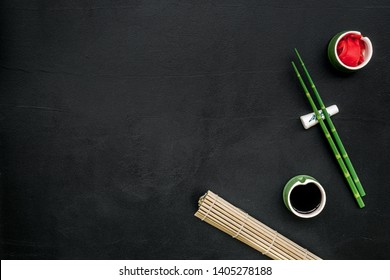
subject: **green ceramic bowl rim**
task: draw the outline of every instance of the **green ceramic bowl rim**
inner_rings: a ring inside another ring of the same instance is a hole
[[[320,183],[314,178],[308,175],[297,175],[290,179],[286,184],[283,191],[283,199],[286,206],[293,214],[299,217],[304,218],[311,218],[316,216],[321,213],[325,206],[326,202],[326,193],[324,189]],[[301,185],[305,185],[309,183],[314,183],[319,189],[321,193],[321,201],[319,205],[311,211],[307,212],[298,211],[292,206],[289,199],[291,192],[296,186]]]
[[[339,42],[342,38],[348,34],[356,34],[361,35],[361,32],[351,30],[353,31],[344,31],[337,34],[333,37],[329,44],[329,50],[327,50],[333,53],[332,57],[333,57],[337,60],[335,61],[330,61],[333,63],[337,63],[339,67],[341,67],[348,71],[355,71],[360,69],[367,65],[368,63],[371,59],[373,53],[373,49],[372,44],[369,38],[367,37],[362,37],[361,39],[365,44],[366,48],[364,56],[364,60],[362,63],[355,67],[349,66],[343,63],[340,59],[337,54],[337,46]],[[336,39],[335,41],[333,40]],[[334,46],[333,44],[334,41]]]

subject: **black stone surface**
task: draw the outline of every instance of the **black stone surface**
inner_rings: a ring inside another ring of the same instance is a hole
[[[1,259],[268,259],[256,251],[194,217],[198,198],[209,189],[292,240],[325,259],[390,259],[390,171],[390,129],[388,118],[390,103],[390,7],[387,1],[218,1],[14,1],[2,0],[0,6],[0,87]],[[304,131],[298,117],[311,111],[290,64],[294,58],[293,47],[299,49],[326,105],[337,104],[341,112],[332,118],[367,193],[365,209],[359,209],[319,126]],[[371,62],[359,72],[345,76],[333,70],[326,56],[327,43],[333,35],[344,30],[357,30],[372,39],[374,52]],[[304,220],[295,217],[283,206],[282,189],[288,180],[299,173],[314,176],[327,190],[327,206],[317,218]]]

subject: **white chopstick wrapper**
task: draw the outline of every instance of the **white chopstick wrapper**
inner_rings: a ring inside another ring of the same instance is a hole
[[[308,129],[318,123],[318,121],[316,117],[314,112],[301,116],[300,119],[302,124],[305,129]],[[332,116],[338,113],[339,111],[337,105],[332,105],[326,108],[326,109],[329,115]],[[324,119],[324,116],[321,109],[319,112],[321,115],[322,119]]]

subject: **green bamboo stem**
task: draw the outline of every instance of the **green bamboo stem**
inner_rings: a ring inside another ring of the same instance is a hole
[[[311,106],[321,127],[324,133],[339,164],[346,179],[355,198],[360,208],[363,208],[365,205],[358,191],[342,158],[335,143],[334,142],[315,104],[296,66],[294,62],[291,63],[295,71],[300,83]]]
[[[319,105],[325,117],[327,123],[329,127],[342,156],[349,171],[355,184],[357,189],[362,197],[366,194],[360,181],[353,166],[351,161],[346,151],[337,131],[329,115],[316,87],[297,49],[295,49],[296,54],[300,62],[310,84]]]

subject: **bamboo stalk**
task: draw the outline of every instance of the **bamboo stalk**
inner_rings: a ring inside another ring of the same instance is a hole
[[[362,197],[366,194],[353,166],[351,161],[347,153],[336,129],[324,104],[314,83],[301,57],[297,49],[295,49],[296,54],[301,64],[304,71],[313,91],[319,105],[325,117],[327,123],[329,127],[342,156],[349,171],[352,177],[357,189]]]
[[[327,140],[330,145],[333,152],[341,168],[343,173],[358,204],[361,209],[365,206],[363,201],[358,191],[344,162],[342,157],[339,152],[337,147],[334,142],[315,104],[298,70],[294,62],[291,63],[295,71],[300,83],[309,102],[323,131]]]
[[[249,215],[212,192],[209,191],[199,199],[199,208],[195,216],[246,244],[251,247],[273,259],[287,260],[292,259],[320,259],[320,258],[282,235]]]

